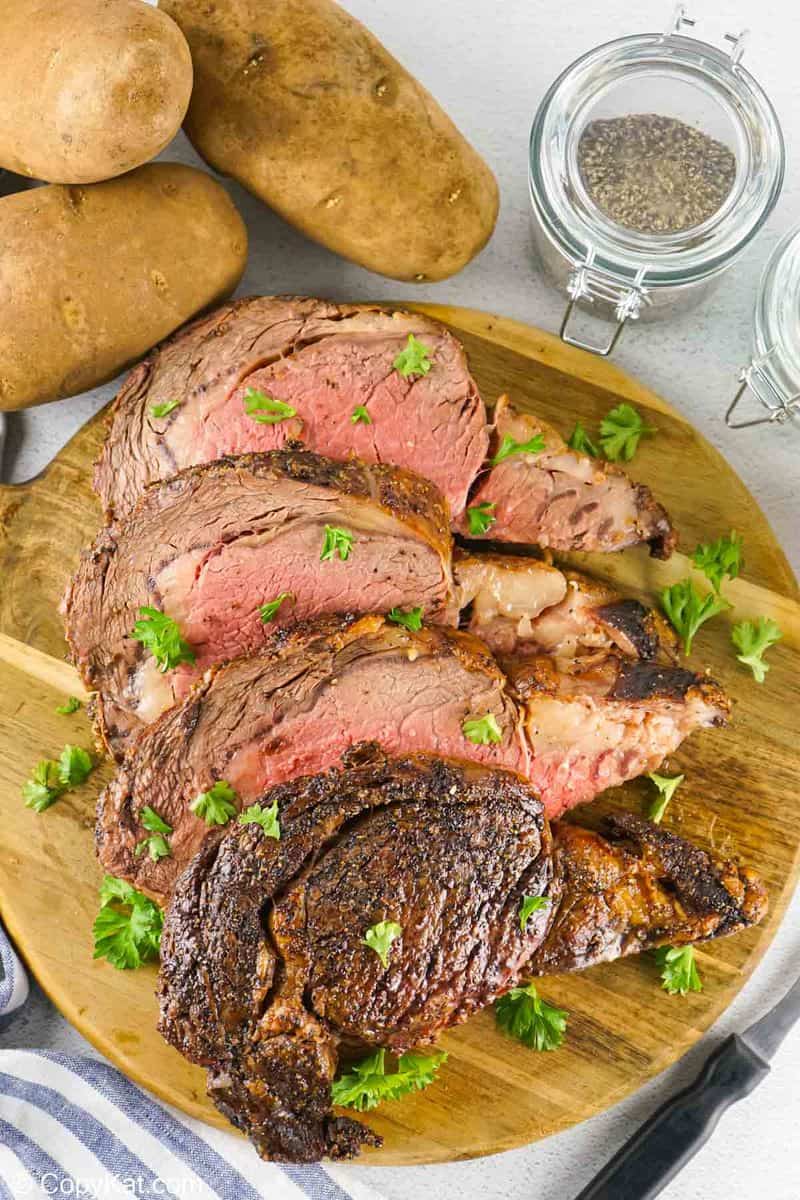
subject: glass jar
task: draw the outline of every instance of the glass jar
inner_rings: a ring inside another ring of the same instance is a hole
[[[726,413],[726,422],[730,428],[740,429],[768,423],[782,424],[788,420],[800,421],[800,225],[782,239],[769,259],[762,275],[754,317],[753,354],[749,363],[740,373],[741,385]],[[765,411],[754,417],[733,419],[736,409],[748,388]]]
[[[683,34],[684,26],[694,25],[680,5],[667,32],[626,37],[593,49],[568,67],[549,89],[536,114],[530,136],[529,179],[535,245],[550,277],[566,291],[567,303],[560,335],[565,341],[602,355],[611,353],[627,320],[663,318],[701,300],[745,249],[771,212],[780,192],[784,173],[784,144],[778,119],[762,88],[741,65],[745,35],[726,35],[726,50]],[[722,144],[718,149],[734,159],[728,193],[713,212],[699,223],[668,232],[645,232],[616,220],[599,206],[587,187],[578,161],[582,135],[592,121],[613,123],[620,116],[639,121],[670,119],[696,137],[696,130]],[[593,306],[591,310],[615,323],[604,344],[587,343],[570,333],[576,304]]]

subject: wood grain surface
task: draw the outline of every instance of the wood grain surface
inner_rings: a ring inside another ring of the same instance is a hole
[[[461,1159],[515,1147],[563,1129],[615,1103],[675,1060],[707,1029],[743,985],[773,936],[798,875],[800,747],[800,609],[796,582],[762,512],[726,462],[673,408],[606,361],[585,355],[543,332],[472,310],[416,306],[449,324],[465,343],[479,387],[490,404],[503,390],[568,434],[577,417],[590,429],[622,397],[638,405],[658,428],[658,435],[643,441],[630,473],[650,485],[672,514],[681,533],[683,553],[662,564],[635,550],[612,556],[573,556],[573,560],[645,598],[690,572],[689,556],[696,543],[735,529],[744,537],[746,562],[742,577],[725,588],[734,609],[703,627],[696,640],[694,662],[707,665],[737,701],[730,729],[696,733],[665,767],[687,775],[665,818],[665,827],[759,868],[770,888],[771,914],[760,928],[698,949],[704,992],[684,998],[664,994],[654,964],[647,956],[540,983],[542,994],[570,1012],[567,1042],[558,1052],[537,1054],[498,1033],[489,1010],[441,1039],[450,1056],[435,1086],[367,1115],[386,1145],[363,1160],[386,1165]],[[32,971],[66,1017],[127,1075],[189,1114],[222,1126],[226,1124],[205,1098],[204,1072],[188,1064],[156,1034],[155,967],[124,973],[90,957],[100,871],[93,857],[94,798],[112,771],[104,762],[82,788],[67,795],[41,816],[23,807],[19,789],[38,758],[57,755],[66,741],[91,746],[92,734],[85,710],[66,718],[54,712],[67,694],[83,694],[66,656],[58,604],[81,547],[93,538],[102,515],[90,489],[91,467],[104,434],[101,414],[78,434],[39,478],[21,487],[0,490],[0,913]],[[737,663],[729,638],[732,621],[764,614],[779,620],[785,639],[769,653],[770,671],[762,687]],[[640,780],[605,795],[592,814],[623,804],[638,810],[652,796],[652,785]]]

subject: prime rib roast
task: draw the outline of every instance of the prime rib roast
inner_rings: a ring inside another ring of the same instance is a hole
[[[759,920],[767,907],[764,888],[752,871],[717,859],[629,813],[611,818],[604,836],[572,825],[550,827],[536,794],[515,775],[485,767],[414,755],[397,761],[368,746],[353,749],[343,767],[273,787],[260,802],[278,805],[280,840],[268,837],[258,825],[232,823],[225,832],[210,839],[179,880],[166,916],[160,978],[161,1033],[187,1057],[207,1068],[209,1095],[266,1158],[296,1162],[349,1157],[380,1140],[367,1126],[332,1112],[331,1086],[340,1056],[381,1046],[397,1052],[432,1044],[442,1029],[457,1024],[526,977],[572,970],[664,944],[679,945],[732,932]],[[388,919],[401,928],[384,964],[363,939],[370,926]],[[526,894],[550,899],[521,929],[520,906]]]
[[[643,771],[654,770],[692,728],[723,722],[728,703],[716,685],[686,670],[607,656],[582,674],[575,663],[535,658],[522,661],[518,686],[503,673],[482,642],[468,633],[434,625],[413,631],[376,616],[328,618],[276,634],[261,653],[209,670],[189,695],[140,733],[98,805],[97,845],[102,866],[159,899],[168,897],[178,873],[198,850],[209,829],[188,807],[194,798],[222,779],[235,790],[240,804],[252,803],[267,786],[331,767],[352,744],[374,739],[389,753],[429,752],[515,770],[533,783],[551,816]],[[154,862],[134,852],[142,837],[140,811],[153,806],[174,829],[171,857]],[[492,718],[498,740],[469,740],[464,722]],[[545,663],[552,667],[554,676],[545,678]]]
[[[456,516],[464,509],[469,488],[485,457],[488,444],[486,413],[459,342],[442,326],[421,315],[294,297],[257,297],[230,302],[176,334],[131,373],[116,400],[108,436],[95,475],[95,486],[105,506],[120,514],[130,509],[146,484],[171,476],[181,468],[232,454],[278,449],[288,440],[301,438],[306,446],[334,458],[358,457],[367,462],[387,462],[413,469],[439,486]],[[245,395],[251,388],[296,409],[296,416],[271,423],[256,420],[245,411]],[[392,365],[412,334],[432,352],[429,373],[405,379]],[[180,404],[163,417],[154,417],[151,409],[178,399]],[[370,421],[352,421],[355,408],[365,407]]]
[[[622,468],[615,464],[603,462],[569,449],[560,434],[550,426],[530,414],[516,411],[505,395],[495,405],[490,454],[496,457],[506,436],[523,445],[541,435],[545,448],[535,453],[514,453],[482,473],[470,497],[470,506],[489,505],[493,522],[483,536],[494,541],[535,544],[558,551],[585,550],[612,552],[645,542],[654,557],[669,558],[678,540],[665,509],[656,502],[647,486],[633,483]],[[462,533],[474,538],[464,513],[455,526]]]
[[[185,694],[208,666],[260,650],[276,627],[332,612],[369,613],[422,607],[426,622],[447,619],[452,601],[451,553],[446,504],[435,487],[417,475],[388,465],[333,461],[306,450],[294,448],[226,459],[185,470],[146,491],[130,514],[103,530],[82,559],[64,604],[67,638],[87,689],[98,692],[97,717],[103,739],[117,757],[136,732]],[[196,660],[163,673],[146,647],[130,635],[142,606],[159,609],[175,619]],[[342,529],[353,538],[345,559],[335,550],[323,560],[326,529]],[[286,597],[265,624],[260,607],[280,596]]]
[[[470,532],[464,508],[473,503],[493,503],[494,523],[486,534],[496,540],[537,544],[557,550],[618,550],[643,542],[659,557],[668,557],[677,539],[666,514],[644,485],[633,483],[621,469],[570,451],[556,432],[535,419],[514,412],[505,397],[497,404],[492,425],[469,370],[463,347],[444,326],[422,315],[294,297],[257,297],[230,302],[176,334],[131,373],[116,399],[106,441],[95,474],[95,486],[106,508],[119,516],[130,510],[145,487],[186,467],[229,455],[272,450],[298,438],[308,447],[336,460],[357,457],[368,463],[387,462],[416,471],[437,485],[448,502],[455,529]],[[524,442],[543,431],[547,450],[539,455],[515,454],[491,469],[485,461],[491,438],[493,456],[507,433]],[[393,366],[411,335],[428,350],[430,368],[405,377]],[[289,407],[274,414],[247,412],[247,402],[254,394]]]

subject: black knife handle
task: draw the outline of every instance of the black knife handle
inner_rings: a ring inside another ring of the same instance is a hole
[[[709,1138],[720,1118],[730,1105],[749,1094],[769,1072],[769,1066],[736,1033],[727,1038],[709,1057],[696,1079],[687,1087],[660,1107],[606,1165],[575,1200],[654,1200]]]

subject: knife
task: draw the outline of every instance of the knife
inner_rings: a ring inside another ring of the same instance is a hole
[[[695,1080],[659,1108],[612,1158],[575,1200],[654,1200],[710,1137],[724,1112],[736,1101],[748,1095],[770,1072],[769,1062],[800,1015],[800,982],[799,978],[780,1001],[767,1013],[742,1033],[729,1035],[709,1057]]]

